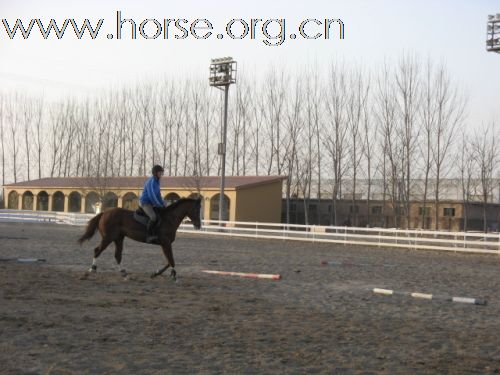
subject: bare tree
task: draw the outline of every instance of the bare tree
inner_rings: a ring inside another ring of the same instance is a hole
[[[362,138],[363,145],[362,146],[363,155],[366,161],[364,172],[365,178],[367,182],[366,202],[367,214],[367,225],[371,227],[371,200],[372,196],[373,174],[375,169],[374,166],[374,156],[376,144],[376,140],[378,131],[377,121],[370,115],[372,107],[368,97],[363,101],[363,128],[364,138]],[[367,91],[371,88],[370,77],[368,77]]]
[[[375,113],[379,126],[382,154],[383,198],[382,214],[385,218],[385,200],[389,195],[395,221],[394,225],[399,226],[400,208],[400,202],[401,198],[399,188],[401,175],[400,170],[401,166],[398,161],[402,158],[402,150],[397,133],[397,105],[395,96],[393,94],[395,90],[393,76],[388,66],[385,64],[377,79],[377,92],[375,100]]]
[[[345,110],[347,104],[346,99],[347,84],[345,76],[345,69],[343,65],[333,64],[330,67],[327,83],[325,99],[325,104],[327,116],[324,144],[330,159],[331,164],[332,190],[332,208],[330,214],[330,225],[337,225],[337,203],[340,195],[343,178],[346,172],[346,167],[344,163],[347,153],[347,138],[348,134],[347,117]]]
[[[298,154],[301,147],[300,142],[303,129],[302,106],[303,108],[304,86],[302,77],[296,77],[293,83],[292,94],[285,110],[286,125],[284,138],[285,142],[284,152],[282,160],[287,172],[286,189],[286,209],[287,223],[290,223],[290,201],[291,193],[294,185],[302,185],[302,193],[304,208],[304,215],[305,223],[309,224],[309,205],[311,174],[311,164],[310,160],[312,156],[311,143],[311,138],[306,135],[307,143],[307,157],[303,159],[303,168],[300,169],[302,173],[298,173],[299,168],[298,161]],[[309,124],[308,131],[308,135],[312,132]]]
[[[15,105],[18,100],[18,95],[16,94],[11,96],[9,101],[7,103],[6,118],[9,125],[10,134],[10,138],[8,142],[10,143],[11,149],[10,153],[12,162],[12,168],[14,183],[18,182],[18,170],[19,166],[18,164],[19,144],[17,131],[20,116]]]
[[[449,155],[457,131],[462,124],[464,119],[465,107],[465,101],[460,94],[457,88],[452,86],[451,82],[443,65],[437,69],[434,81],[436,98],[435,99],[436,107],[435,130],[433,135],[432,150],[433,159],[435,167],[435,185],[434,189],[435,201],[435,229],[439,230],[439,216],[438,209],[440,197],[440,182],[443,174],[447,172],[446,167],[453,165],[449,162]]]
[[[405,56],[399,62],[395,72],[396,94],[401,124],[399,132],[403,152],[401,161],[402,165],[401,188],[403,194],[405,215],[406,219],[406,227],[410,227],[410,205],[412,186],[413,167],[415,163],[414,151],[418,143],[419,136],[418,115],[421,97],[419,73],[420,75],[419,62],[415,57]]]
[[[284,71],[278,73],[276,69],[271,69],[267,75],[264,87],[263,86],[265,100],[262,102],[262,106],[267,134],[266,134],[269,141],[267,159],[267,165],[266,172],[269,176],[274,170],[279,176],[282,172],[283,166],[283,144],[282,133],[283,119],[286,101],[287,76]]]
[[[307,115],[308,133],[310,137],[308,145],[310,150],[309,167],[311,183],[309,185],[309,197],[312,181],[312,174],[314,169],[316,172],[316,197],[320,203],[322,184],[321,186],[322,172],[322,156],[321,147],[323,127],[322,118],[322,113],[323,105],[322,94],[323,86],[320,82],[320,78],[317,64],[305,74],[306,80],[306,109]],[[316,223],[321,224],[321,212],[318,205]],[[315,158],[312,157],[314,152]]]
[[[433,163],[432,162],[432,145],[435,127],[436,125],[436,109],[435,98],[434,69],[431,61],[427,60],[426,68],[424,74],[422,86],[422,103],[420,112],[423,132],[422,133],[423,137],[422,142],[419,143],[422,161],[424,163],[423,167],[424,177],[423,196],[421,210],[421,226],[423,229],[427,229],[428,223],[427,224],[428,218],[426,210],[428,195],[430,174]]]
[[[362,71],[360,69],[351,72],[349,84],[347,111],[348,130],[350,134],[350,153],[351,187],[350,195],[351,199],[352,226],[358,226],[358,211],[359,207],[356,203],[357,197],[357,182],[360,164],[363,156],[362,147],[362,143],[360,127],[362,126],[364,110],[367,104],[369,89],[369,85],[364,79]]]
[[[24,142],[24,154],[26,162],[26,171],[27,175],[26,177],[28,181],[31,179],[30,171],[31,167],[31,146],[32,124],[34,115],[33,112],[32,102],[24,95],[17,98],[17,104],[21,112],[20,121],[20,125],[22,125],[23,136]]]
[[[475,162],[479,171],[480,185],[483,207],[483,229],[486,233],[488,231],[487,218],[487,206],[494,187],[493,182],[494,171],[499,155],[499,150],[497,141],[498,137],[496,133],[495,125],[493,124],[479,130],[476,134],[473,145]]]
[[[463,230],[468,231],[468,220],[470,203],[472,191],[474,165],[475,163],[472,144],[469,140],[465,132],[462,132],[461,142],[460,147],[457,153],[460,161],[459,168],[463,206]]]
[[[35,132],[33,146],[35,149],[37,166],[37,170],[38,180],[42,177],[43,152],[45,143],[44,134],[43,124],[44,120],[44,110],[43,112],[44,104],[42,98],[37,98],[34,102],[34,120]]]

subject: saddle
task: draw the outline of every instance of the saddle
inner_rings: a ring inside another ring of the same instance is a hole
[[[135,220],[136,221],[144,226],[144,229],[146,233],[147,231],[147,226],[149,221],[150,221],[149,217],[140,206],[134,213],[133,216]],[[156,224],[153,229],[155,231],[157,230],[161,221],[161,218],[156,208],[154,208],[155,212],[157,215],[157,219]],[[159,244],[157,237],[156,239],[148,242],[154,244]]]
[[[136,221],[145,226],[147,226],[147,225],[149,221],[149,217],[144,211],[141,207],[138,207],[133,216]],[[155,206],[154,208],[155,212],[157,215],[157,219],[155,228],[157,228],[161,220],[160,217],[158,210],[159,211]]]

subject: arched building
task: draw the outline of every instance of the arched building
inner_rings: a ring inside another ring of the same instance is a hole
[[[6,207],[10,209],[91,213],[95,213],[98,205],[103,210],[115,207],[121,207],[132,210],[136,209],[143,185],[147,177],[116,177],[100,178],[71,177],[67,178],[46,178],[4,185],[4,193],[7,198]],[[282,183],[284,176],[227,176],[225,182],[224,219],[234,221],[280,222],[281,218]],[[172,177],[164,176],[161,181],[161,193],[165,200],[170,204],[183,197],[202,197],[202,218],[214,220],[218,220],[220,177],[215,176],[193,177]]]

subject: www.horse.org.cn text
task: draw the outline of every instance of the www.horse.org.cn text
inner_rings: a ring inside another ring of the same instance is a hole
[[[284,18],[265,19],[255,18],[248,19],[234,18],[225,23],[224,27],[218,29],[209,19],[199,18],[192,20],[181,18],[174,19],[166,18],[160,19],[150,18],[139,20],[124,17],[121,11],[117,11],[113,25],[112,32],[105,33],[103,27],[106,22],[104,18],[94,22],[85,18],[82,23],[72,18],[61,20],[36,18],[27,20],[15,19],[2,19],[2,25],[5,33],[1,32],[0,37],[6,37],[11,40],[37,38],[49,39],[76,38],[81,40],[90,39],[106,38],[110,40],[184,40],[188,39],[203,40],[255,40],[263,43],[268,46],[281,46],[288,40],[341,40],[345,38],[344,22],[338,18],[325,18],[321,19],[311,18],[301,20],[294,24]]]

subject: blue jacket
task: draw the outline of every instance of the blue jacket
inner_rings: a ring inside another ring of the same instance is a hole
[[[161,195],[160,190],[160,186],[159,179],[152,176],[145,182],[144,189],[140,197],[140,202],[142,205],[147,204],[154,206],[164,207],[164,202]]]

